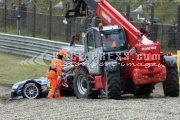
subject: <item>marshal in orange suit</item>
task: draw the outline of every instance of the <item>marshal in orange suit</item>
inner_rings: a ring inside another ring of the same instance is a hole
[[[59,88],[59,84],[60,84],[59,80],[61,80],[62,70],[62,66],[63,68],[64,63],[62,59],[65,57],[66,57],[66,51],[64,50],[60,50],[58,54],[58,58],[56,59],[57,58],[53,58],[50,65],[49,70],[46,74],[46,75],[48,78],[49,79],[51,88],[48,94],[47,98],[59,98],[61,97]]]

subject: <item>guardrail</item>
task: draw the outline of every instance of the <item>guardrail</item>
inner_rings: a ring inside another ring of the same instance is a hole
[[[70,45],[67,43],[61,42],[44,39],[31,37],[15,35],[0,33],[0,51],[13,53],[21,55],[30,56],[30,57],[39,56],[43,54],[43,59],[50,60],[52,59],[53,55],[53,53],[57,52],[61,49],[65,47],[67,47]],[[76,47],[83,47],[80,45],[76,45]]]
[[[38,38],[24,36],[14,35],[10,34],[0,33],[0,51],[13,53],[21,55],[29,56],[32,57],[37,56],[37,57],[43,54],[43,59],[50,60],[52,59],[53,55],[53,53],[57,52],[61,49],[65,47],[69,47],[69,44],[64,42],[61,42],[50,40]],[[82,47],[82,45],[76,45],[76,47]]]

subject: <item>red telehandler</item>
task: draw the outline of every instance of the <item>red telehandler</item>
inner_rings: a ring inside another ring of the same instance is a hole
[[[107,25],[106,27],[99,23],[99,27],[92,27],[87,29],[83,37],[84,43],[85,55],[84,59],[80,60],[77,68],[75,72],[75,76],[73,82],[74,89],[75,95],[79,98],[97,98],[103,89],[107,98],[112,99],[120,99],[121,95],[129,93],[133,94],[136,96],[149,96],[153,91],[155,84],[162,82],[165,96],[178,97],[179,95],[179,81],[177,69],[176,58],[169,54],[163,54],[160,50],[160,45],[158,42],[154,42],[150,40],[145,36],[137,29],[122,15],[114,8],[109,4],[107,0],[73,0],[74,4],[74,9],[71,10],[67,10],[66,17],[88,16],[89,11],[94,12],[96,16],[103,20]]]

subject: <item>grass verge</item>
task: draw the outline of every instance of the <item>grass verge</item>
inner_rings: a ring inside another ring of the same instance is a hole
[[[49,62],[47,61],[45,61],[46,65],[42,65],[36,64],[35,65],[21,64],[24,60],[28,59],[30,57],[28,57],[17,55],[6,53],[0,52],[0,84],[13,84],[19,81],[23,81],[22,80],[34,78],[44,76],[46,71],[48,68]]]

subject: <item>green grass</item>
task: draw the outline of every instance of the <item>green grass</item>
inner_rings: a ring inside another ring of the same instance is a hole
[[[34,78],[44,76],[46,71],[48,68],[49,62],[47,61],[45,61],[47,65],[21,65],[21,62],[28,58],[28,57],[6,53],[0,52],[0,84],[13,84],[19,81],[23,81],[22,80]]]
[[[45,61],[46,65],[38,65],[40,64],[32,65],[23,65],[21,64],[22,62],[23,61],[29,58],[29,57],[22,56],[13,54],[0,52],[0,84],[13,84],[19,81],[23,81],[22,80],[34,78],[44,76],[46,71],[47,70],[49,65],[49,61]]]
[[[52,40],[62,42],[66,42],[66,38],[65,35],[61,34],[58,35],[52,34]],[[47,34],[40,31],[37,31],[36,33],[36,37],[39,38],[48,39],[49,38]],[[21,35],[26,36],[32,36],[32,31],[31,31],[27,29],[21,29]],[[11,34],[15,34],[16,36],[17,32],[17,31],[15,27],[7,27],[7,32],[5,33]],[[0,32],[4,32],[5,31],[1,28],[0,27]]]

